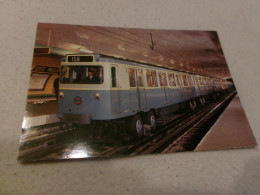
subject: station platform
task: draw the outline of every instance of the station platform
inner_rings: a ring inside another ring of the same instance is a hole
[[[55,101],[48,101],[50,102],[43,103],[31,104],[27,104],[24,118],[23,119],[22,128],[25,129],[46,124],[50,124],[54,123],[59,122],[59,120],[56,114],[57,112],[57,102]]]
[[[245,147],[253,147],[257,145],[257,144],[243,109],[238,95],[236,95],[222,114],[211,128],[198,145],[194,151],[201,151],[212,150],[227,149]]]

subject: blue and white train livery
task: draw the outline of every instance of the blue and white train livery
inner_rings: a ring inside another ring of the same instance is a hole
[[[127,120],[129,131],[135,137],[143,137],[143,124],[145,123],[155,127],[155,118],[178,110],[188,105],[193,111],[198,103],[204,103],[208,95],[218,93],[232,87],[232,83],[230,81],[182,72],[149,64],[141,63],[117,58],[98,54],[93,54],[89,55],[68,55],[65,62],[62,62],[61,67],[58,104],[58,115],[61,120],[68,123],[89,124],[93,121],[110,121],[116,119],[122,119]]]

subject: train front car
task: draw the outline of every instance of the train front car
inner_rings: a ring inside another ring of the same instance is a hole
[[[70,55],[66,57],[66,62],[61,63],[61,69],[59,90],[58,105],[58,116],[62,122],[69,123],[86,124],[90,124],[92,120],[106,120],[109,115],[108,111],[111,110],[109,105],[106,100],[109,95],[109,90],[106,90],[108,87],[104,77],[106,69],[103,63],[96,61],[97,57],[96,55]]]

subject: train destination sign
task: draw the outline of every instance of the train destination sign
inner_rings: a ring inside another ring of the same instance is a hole
[[[93,56],[88,56],[76,55],[78,56],[72,55],[74,56],[68,56],[67,58],[67,62],[93,62]]]

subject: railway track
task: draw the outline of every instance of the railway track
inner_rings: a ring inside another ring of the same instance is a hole
[[[219,101],[215,103],[202,108],[194,112],[189,113],[181,115],[173,119],[171,117],[162,124],[159,131],[153,134],[146,138],[132,144],[120,147],[116,147],[103,152],[98,155],[100,157],[119,156],[132,155],[143,154],[160,153],[164,153],[182,151],[190,151],[195,149],[197,145],[207,132],[215,121],[233,98],[236,93],[232,93],[227,96]]]
[[[67,134],[75,129],[72,125],[66,125],[59,123],[53,123],[55,124],[41,125],[43,126],[34,127],[27,129],[23,129],[22,132],[20,139],[20,143],[19,154],[18,159],[23,161],[25,159],[32,160],[37,153],[37,156],[42,155],[45,151],[47,149],[49,150],[51,147],[53,151],[55,146],[57,149],[57,138],[61,136],[63,136]]]

